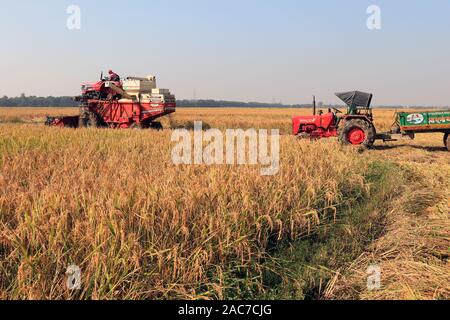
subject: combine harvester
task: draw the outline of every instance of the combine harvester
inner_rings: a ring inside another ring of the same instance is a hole
[[[156,87],[156,79],[153,75],[145,78],[129,77],[121,81],[117,75],[110,71],[110,77],[101,77],[99,82],[92,84],[82,84],[82,95],[75,100],[80,102],[80,112],[78,116],[56,117],[47,117],[46,125],[52,126],[77,128],[84,127],[134,128],[135,129],[147,128],[162,129],[161,123],[154,120],[176,111],[176,103],[175,96],[171,94],[168,89],[160,89]]]
[[[376,129],[373,122],[373,115],[371,107],[372,94],[357,91],[349,92],[337,93],[336,96],[346,103],[348,108],[346,114],[335,108],[329,109],[327,114],[322,113],[316,114],[316,105],[314,99],[312,116],[299,116],[293,117],[293,134],[300,138],[321,139],[319,138],[338,137],[342,143],[368,148],[372,147],[376,140],[382,140],[383,142],[396,141],[402,139],[414,139],[416,134],[421,133],[443,133],[445,145],[450,152],[450,111],[400,112],[396,114],[395,123],[389,132],[377,133]]]

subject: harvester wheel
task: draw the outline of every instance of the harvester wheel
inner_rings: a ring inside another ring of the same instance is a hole
[[[142,125],[135,122],[136,123],[133,123],[130,125],[130,129],[138,130],[143,129],[143,126]]]
[[[79,121],[79,127],[82,128],[86,127],[87,125],[87,119],[84,114],[80,114]]]
[[[91,128],[95,128],[99,126],[99,122],[98,118],[96,114],[91,112],[83,112],[80,114],[79,121],[79,127]]]
[[[401,129],[400,125],[396,123],[397,124],[395,124],[391,127],[391,131],[389,131],[393,134],[399,134],[401,133]]]
[[[370,148],[374,145],[376,135],[376,131],[373,125],[365,120],[359,119],[352,119],[345,122],[339,129],[338,135],[341,142],[345,144],[357,145],[366,148]]]
[[[159,122],[152,122],[150,125],[150,129],[156,130],[159,131],[163,130],[163,127],[161,123]]]
[[[444,139],[444,143],[446,146],[449,152],[450,150],[450,134],[448,131],[446,134],[445,132]]]
[[[98,118],[96,114],[91,112],[89,115],[87,125],[87,127],[93,128],[97,128],[99,125],[99,123]]]

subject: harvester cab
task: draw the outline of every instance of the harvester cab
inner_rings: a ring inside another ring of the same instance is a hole
[[[342,100],[347,106],[347,113],[342,115],[340,110],[333,108],[329,110],[329,113],[316,115],[314,102],[314,116],[301,116],[293,117],[293,134],[301,138],[305,138],[316,139],[332,137],[338,137],[342,143],[347,144],[358,145],[367,148],[372,146],[376,137],[376,131],[373,122],[373,117],[371,108],[372,94],[357,91],[337,93],[336,96]]]
[[[122,85],[120,81],[110,81],[106,79],[102,79],[102,80],[95,83],[86,83],[82,84],[81,89],[81,96],[76,98],[77,101],[98,100],[105,100],[111,98],[117,97],[110,89],[107,84],[113,82],[116,86],[121,87]]]

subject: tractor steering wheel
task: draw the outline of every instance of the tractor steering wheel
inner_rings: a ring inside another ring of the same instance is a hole
[[[338,109],[333,107],[332,109],[336,112],[336,114],[342,113],[343,112]]]

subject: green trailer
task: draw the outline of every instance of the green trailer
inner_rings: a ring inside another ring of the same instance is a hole
[[[411,112],[401,112],[397,114],[397,122],[403,132],[413,132],[417,133],[422,132],[450,132],[450,110],[448,111],[419,112],[409,113]]]
[[[424,133],[444,133],[444,144],[450,152],[450,110],[445,110],[443,111],[431,111],[409,112],[398,112],[396,115],[396,121],[391,131],[377,135],[377,139],[385,141],[394,141],[405,138],[414,139],[415,134]]]

